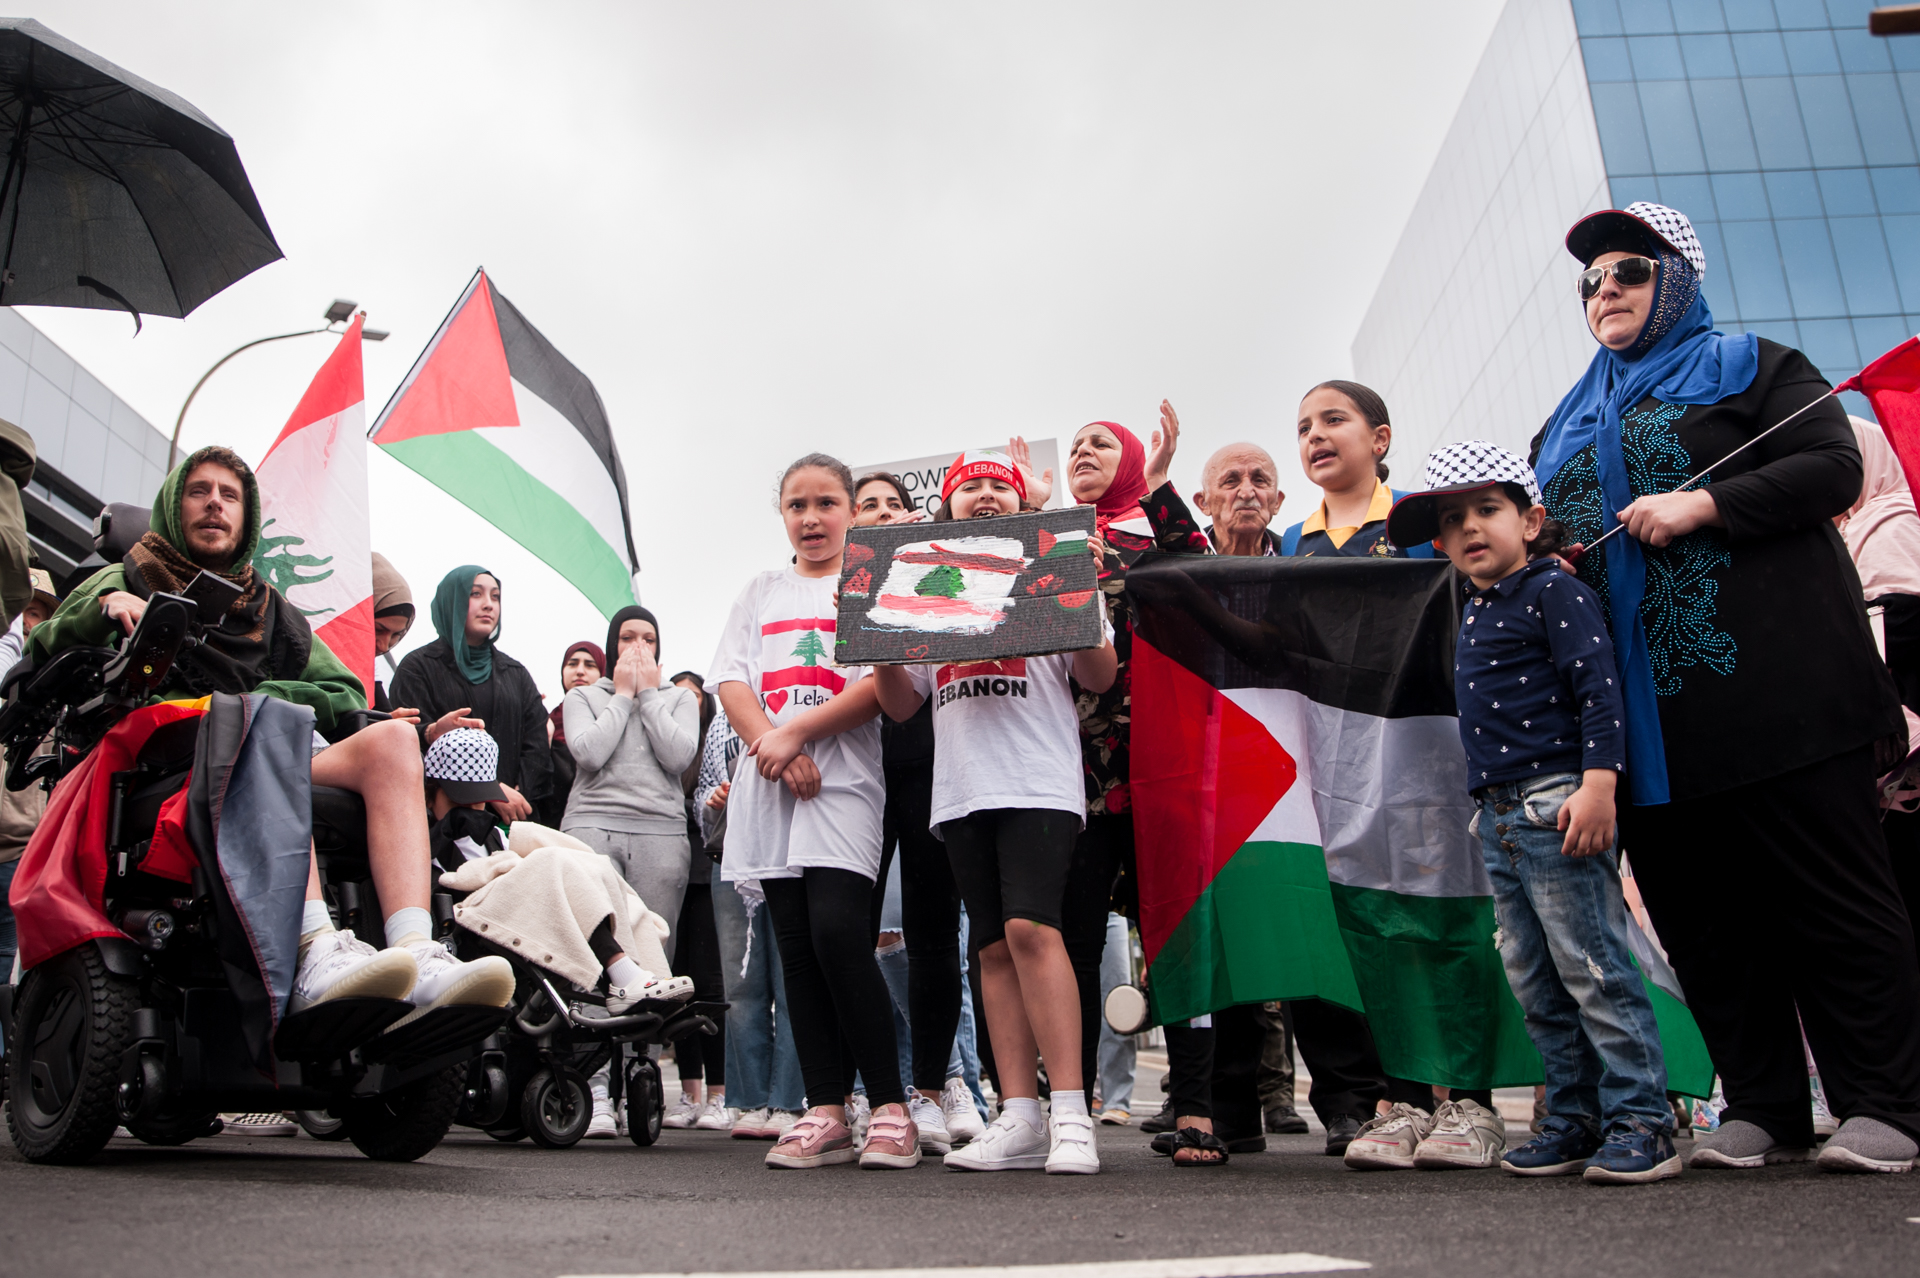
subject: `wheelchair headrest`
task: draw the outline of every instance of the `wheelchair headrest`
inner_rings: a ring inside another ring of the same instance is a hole
[[[150,508],[125,503],[111,502],[104,505],[94,521],[94,548],[108,564],[116,564],[122,561],[135,543],[150,529]]]

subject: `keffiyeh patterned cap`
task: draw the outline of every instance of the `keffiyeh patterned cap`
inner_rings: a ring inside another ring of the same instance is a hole
[[[1670,207],[1645,201],[1636,201],[1623,210],[1603,210],[1584,217],[1569,230],[1566,239],[1567,250],[1585,265],[1602,253],[1618,248],[1617,241],[1624,235],[1630,237],[1636,232],[1649,235],[1687,262],[1699,280],[1704,280],[1706,261],[1701,243],[1686,215]]]
[[[455,803],[502,801],[506,796],[497,779],[499,749],[494,739],[485,730],[470,728],[454,728],[440,735],[427,750],[424,761],[424,776],[435,781]]]
[[[1522,489],[1531,505],[1542,505],[1542,496],[1531,467],[1516,453],[1487,441],[1460,441],[1443,446],[1428,457],[1422,478],[1427,490],[1400,498],[1392,508],[1387,523],[1389,537],[1396,546],[1406,548],[1430,541],[1438,536],[1437,496],[1446,493],[1472,491],[1510,482]]]

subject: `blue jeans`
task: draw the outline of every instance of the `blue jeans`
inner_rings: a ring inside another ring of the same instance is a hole
[[[979,1083],[980,1071],[970,993],[966,980],[967,921],[963,909],[960,922],[961,978],[961,1017],[946,1068],[945,1078],[960,1077],[967,1086],[984,1118],[986,1107]],[[911,1078],[911,1026],[908,1017],[908,954],[903,946],[877,958],[891,996],[903,1078]]]
[[[804,1086],[789,1019],[780,960],[769,914],[763,905],[755,914],[751,926],[751,954],[748,950],[749,927],[744,903],[734,884],[722,881],[716,872],[711,887],[725,995],[730,1005],[726,1026],[727,1104],[732,1108],[747,1110],[766,1107],[797,1111],[805,1108]]]
[[[1133,1035],[1117,1035],[1102,1016],[1100,1022],[1098,1052],[1098,1079],[1103,1111],[1130,1109],[1136,1064],[1136,1041]],[[1128,921],[1123,916],[1110,912],[1107,922],[1107,936],[1100,969],[1101,1005],[1112,989],[1132,980]]]
[[[1529,1035],[1544,1061],[1547,1112],[1598,1131],[1623,1118],[1636,1118],[1653,1130],[1671,1133],[1674,1121],[1666,1097],[1666,1071],[1655,1018],[1642,975],[1631,960],[1617,849],[1586,858],[1562,855],[1563,834],[1556,828],[1560,811],[1582,782],[1578,774],[1556,774],[1483,790],[1474,823],[1495,895],[1499,948],[1511,989],[1522,1007]]]

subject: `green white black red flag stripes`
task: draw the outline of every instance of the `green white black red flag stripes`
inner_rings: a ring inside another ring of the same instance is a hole
[[[473,279],[389,402],[370,433],[374,443],[501,529],[576,586],[605,616],[635,602],[633,574],[637,572],[624,471],[604,407],[592,383],[492,287],[482,270]]]
[[[1463,1088],[1538,1082],[1542,1070],[1500,966],[1490,882],[1467,828],[1472,815],[1452,693],[1451,662],[1457,611],[1444,562],[1148,556],[1128,572],[1137,621],[1132,668],[1132,774],[1143,941],[1156,1014],[1163,1023],[1257,1000],[1318,997],[1367,1013],[1388,1073]],[[1711,1071],[1685,1006],[1655,987],[1674,1090],[1710,1089]]]

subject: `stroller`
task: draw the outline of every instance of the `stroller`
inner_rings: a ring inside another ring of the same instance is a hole
[[[0,685],[0,742],[6,749],[9,788],[69,780],[49,804],[47,834],[71,844],[71,891],[22,902],[23,925],[35,908],[96,921],[76,943],[40,959],[0,991],[0,1021],[5,1024],[9,1128],[16,1148],[32,1163],[82,1163],[103,1149],[119,1124],[150,1145],[176,1145],[219,1130],[218,1111],[304,1111],[374,1159],[411,1162],[437,1146],[466,1100],[473,1053],[506,1018],[504,1009],[468,1006],[439,1008],[386,1033],[414,1008],[404,1000],[340,997],[273,1020],[270,990],[245,962],[250,935],[229,891],[217,839],[207,834],[207,787],[220,783],[219,751],[278,716],[296,716],[311,740],[311,711],[261,696],[214,695],[203,711],[197,703],[145,704],[168,677],[174,658],[224,613],[233,587],[204,572],[183,596],[155,593],[134,633],[117,648],[70,648],[39,664],[22,661]],[[345,925],[376,946],[384,941],[366,858],[364,806],[356,793],[312,787],[310,816],[323,884]],[[343,725],[342,737],[384,716],[370,711]],[[35,753],[50,736],[52,754]]]

